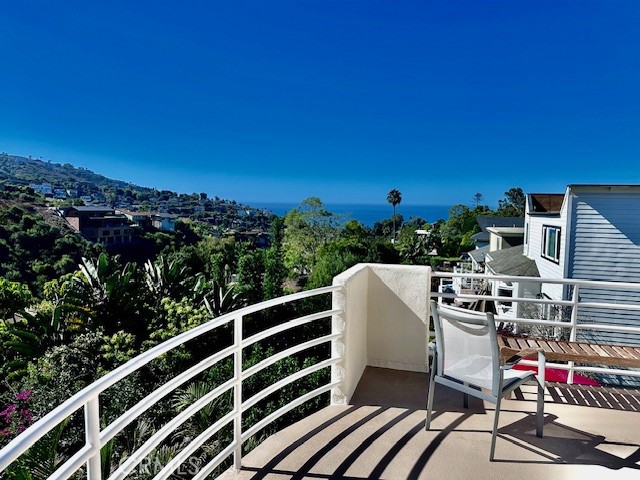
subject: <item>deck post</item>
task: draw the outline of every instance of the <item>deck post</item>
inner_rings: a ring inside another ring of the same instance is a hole
[[[572,299],[571,325],[570,334],[570,341],[575,343],[577,336],[577,329],[578,315],[579,293],[579,284],[576,283],[573,290]],[[569,366],[567,381],[568,384],[573,384],[574,372],[574,361],[568,361],[568,368]]]
[[[234,321],[234,344],[235,348],[234,357],[234,376],[235,380],[234,393],[234,409],[235,413],[234,424],[234,442],[236,446],[234,452],[234,468],[237,472],[241,469],[242,451],[242,333],[243,317],[239,316]]]
[[[93,452],[87,463],[87,480],[101,480],[101,464],[100,425],[99,402],[99,395],[85,403],[84,410],[86,443],[91,446]]]

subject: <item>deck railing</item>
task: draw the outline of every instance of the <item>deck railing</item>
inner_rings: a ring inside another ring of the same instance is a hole
[[[121,480],[140,464],[160,443],[198,411],[226,392],[233,391],[233,409],[200,434],[161,470],[154,476],[156,480],[166,479],[204,443],[223,428],[233,422],[233,439],[193,478],[204,479],[233,453],[235,468],[240,468],[243,443],[274,420],[307,401],[336,387],[339,382],[333,381],[297,398],[243,431],[242,426],[243,413],[261,400],[285,386],[305,376],[338,363],[341,357],[335,356],[303,369],[267,387],[250,398],[242,400],[242,386],[244,380],[280,360],[318,345],[336,342],[342,334],[333,333],[299,344],[273,355],[246,369],[242,365],[242,353],[245,348],[278,333],[341,313],[339,309],[323,310],[282,323],[243,339],[243,317],[270,308],[295,301],[337,292],[342,287],[332,286],[298,293],[259,303],[221,316],[173,338],[145,352],[104,376],[74,395],[42,418],[13,440],[0,451],[0,474],[38,441],[76,411],[84,409],[85,444],[51,475],[50,479],[65,480],[86,465],[86,475],[89,480],[101,480],[101,448],[125,428],[160,400],[192,378],[228,357],[233,358],[234,372],[232,378],[212,390],[180,413],[152,435],[111,474],[108,480]],[[187,342],[228,324],[233,324],[233,344],[212,355],[165,383],[122,414],[105,428],[101,430],[99,400],[101,393],[161,355]]]
[[[568,339],[575,340],[581,331],[603,332],[640,336],[640,325],[618,325],[580,322],[580,312],[607,309],[630,312],[640,312],[640,284],[526,277],[496,276],[463,273],[433,272],[429,267],[367,264],[360,264],[348,270],[334,279],[335,285],[278,298],[247,307],[221,316],[150,349],[86,387],[35,423],[0,451],[0,473],[38,441],[76,411],[84,410],[85,444],[48,478],[58,480],[67,479],[85,466],[88,480],[101,480],[101,449],[120,432],[162,399],[188,381],[221,361],[232,358],[233,376],[179,413],[150,437],[109,476],[107,480],[121,480],[134,470],[165,439],[198,411],[226,392],[234,398],[231,411],[218,418],[185,447],[154,476],[156,480],[166,479],[207,441],[226,426],[233,427],[233,439],[226,445],[220,446],[217,455],[195,475],[196,480],[205,478],[233,454],[234,468],[240,468],[243,443],[276,419],[314,397],[332,390],[332,404],[348,403],[366,365],[415,371],[425,371],[427,362],[425,348],[427,337],[424,324],[428,322],[428,302],[430,298],[504,301],[570,307],[571,314],[567,321],[498,316],[497,320],[516,324],[568,329]],[[156,358],[204,334],[229,325],[233,326],[233,343],[194,365],[156,389],[105,427],[101,429],[99,400],[102,393]],[[463,277],[485,282],[520,282],[555,284],[572,293],[569,300],[543,298],[486,296],[467,293],[458,295],[431,291],[432,277],[441,278]],[[243,381],[280,360],[325,343],[331,343],[331,356],[274,383],[252,397],[243,399]],[[243,350],[255,343],[292,328],[332,317],[332,333],[290,346],[246,369],[242,365]],[[248,337],[243,338],[243,317],[289,302],[332,294],[333,307],[289,320]],[[242,416],[260,401],[302,377],[328,367],[332,369],[331,380],[294,400],[243,430]],[[570,383],[574,372],[589,372],[640,377],[640,371],[547,363],[551,367],[568,370]],[[638,292],[638,303],[621,301],[632,296],[618,295],[614,301],[587,301],[580,294],[594,289],[606,292]]]
[[[611,333],[619,334],[623,337],[629,335],[636,335],[640,336],[640,283],[594,281],[571,279],[557,279],[547,278],[444,272],[432,272],[432,276],[442,279],[462,278],[490,283],[503,282],[558,285],[564,287],[571,299],[566,300],[510,296],[483,295],[430,292],[430,296],[445,299],[473,301],[479,300],[531,304],[569,307],[571,314],[568,321],[524,318],[520,316],[496,316],[496,321],[521,325],[551,327],[555,329],[568,330],[568,340],[576,342],[580,331]],[[613,311],[639,312],[635,325],[625,325],[609,323],[594,323],[580,322],[581,313],[601,309]],[[640,377],[640,370],[628,370],[587,366],[576,366],[573,361],[566,364],[546,363],[549,367],[568,370],[568,383],[573,383],[574,372],[583,372]],[[607,302],[583,300],[580,293],[586,289],[590,289],[592,296],[594,291],[602,292],[605,298],[608,292],[629,292],[628,296],[608,295],[619,300]],[[634,303],[629,301],[633,295],[637,296]],[[534,366],[534,362],[525,362]]]

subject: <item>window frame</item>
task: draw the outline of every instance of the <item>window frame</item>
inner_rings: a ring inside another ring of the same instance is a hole
[[[559,264],[560,257],[561,235],[562,228],[560,226],[550,225],[542,225],[542,235],[541,256],[545,259],[554,263]],[[553,256],[548,254],[549,238],[549,231],[553,230],[556,232],[555,243],[555,255]]]

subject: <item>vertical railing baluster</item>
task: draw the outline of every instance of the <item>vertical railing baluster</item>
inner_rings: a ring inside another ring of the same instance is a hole
[[[572,298],[571,328],[570,333],[570,341],[575,342],[577,335],[578,305],[579,301],[579,284],[575,283],[574,286]],[[569,369],[568,372],[567,384],[573,384],[574,374],[574,362],[572,361],[568,362]]]
[[[234,389],[234,409],[236,413],[234,421],[234,441],[236,445],[234,453],[234,467],[237,471],[241,469],[242,451],[242,365],[242,333],[243,317],[239,316],[234,321],[234,344],[236,348],[234,355],[234,377],[236,381]]]
[[[97,396],[89,401],[84,405],[85,429],[86,443],[92,447],[93,452],[91,457],[87,463],[87,480],[101,480],[101,465],[100,424],[99,401],[99,397]]]

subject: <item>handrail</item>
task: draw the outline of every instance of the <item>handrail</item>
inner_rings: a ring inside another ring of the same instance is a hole
[[[100,448],[134,420],[174,389],[224,358],[234,354],[235,362],[243,357],[237,353],[247,346],[278,332],[337,314],[340,310],[329,310],[294,319],[250,337],[247,344],[240,337],[229,347],[217,352],[165,383],[124,413],[103,430],[99,431],[98,397],[104,391],[159,356],[195,338],[232,322],[236,325],[234,330],[242,335],[241,323],[244,316],[287,303],[340,291],[341,286],[328,286],[271,299],[230,312],[170,339],[146,351],[79,391],[16,437],[0,451],[0,473],[34,444],[81,407],[85,407],[85,427],[87,431],[87,443],[61,466],[51,477],[60,480],[66,479],[88,461],[87,476],[88,480],[100,480]],[[235,376],[216,388],[175,417],[149,439],[121,465],[111,476],[113,480],[123,478],[161,441],[200,408],[230,389],[237,390],[240,379]],[[315,343],[308,342],[307,348],[325,342],[332,342],[336,337],[332,335],[324,337]],[[243,442],[237,437],[231,445],[223,451],[235,452]],[[243,409],[241,404],[236,404],[232,413],[237,416]],[[334,364],[334,360],[322,362],[322,368]],[[293,347],[290,352],[301,351]],[[267,364],[261,362],[262,369]],[[206,430],[212,435],[216,432]]]
[[[121,480],[129,473],[171,433],[201,408],[222,395],[233,392],[233,407],[187,445],[156,476],[156,480],[165,480],[205,442],[223,428],[233,427],[233,439],[226,445],[220,445],[215,457],[199,471],[195,478],[205,478],[233,453],[235,466],[239,468],[243,443],[271,422],[310,399],[341,385],[340,363],[345,355],[343,332],[348,321],[342,299],[331,308],[288,320],[246,338],[242,334],[244,317],[284,303],[341,291],[345,294],[349,288],[337,285],[298,293],[259,303],[230,312],[175,337],[141,354],[80,391],[29,428],[0,451],[0,472],[71,413],[83,408],[85,413],[86,443],[49,478],[64,480],[86,464],[88,480],[100,480],[100,448],[157,402],[192,378],[226,358],[232,357],[233,375],[172,418],[117,468],[107,480]],[[192,366],[160,386],[100,431],[98,405],[99,395],[119,381],[161,355],[201,335],[228,325],[233,326],[233,343]],[[619,304],[599,301],[580,301],[585,288],[592,288],[640,291],[640,284],[561,279],[441,272],[432,272],[432,277],[443,279],[452,277],[496,281],[547,283],[573,287],[571,298],[561,300],[469,294],[451,294],[427,291],[429,297],[510,302],[515,305],[521,302],[572,307],[571,318],[564,321],[538,320],[498,315],[496,321],[555,327],[569,329],[571,338],[579,331],[606,331],[624,334],[640,334],[640,328],[625,324],[581,323],[577,309],[617,309],[629,311],[640,310],[640,306],[624,303]],[[295,345],[287,345],[285,349],[245,369],[242,364],[242,352],[252,344],[284,331],[329,317],[333,318],[333,332]],[[247,410],[283,387],[311,373],[330,367],[337,369],[331,381],[293,400],[254,424],[242,427],[242,419]],[[328,343],[332,345],[330,358],[319,361],[267,386],[251,397],[243,399],[243,381],[280,360],[296,355],[310,348]],[[570,382],[574,371],[639,375],[640,371],[617,370],[575,366],[571,363],[547,365],[568,370]],[[355,302],[367,299],[351,299]]]
[[[602,281],[560,278],[526,277],[472,273],[442,272],[432,272],[432,277],[443,279],[477,279],[491,283],[496,281],[518,283],[553,284],[574,288],[569,299],[514,297],[502,295],[482,295],[460,291],[459,293],[430,292],[428,297],[436,297],[444,299],[458,299],[468,301],[489,300],[501,303],[551,305],[571,308],[571,317],[565,320],[548,320],[524,318],[517,316],[496,315],[494,319],[498,322],[507,322],[519,325],[529,325],[546,326],[569,330],[569,340],[576,341],[578,331],[606,332],[624,334],[640,334],[640,327],[627,324],[609,324],[600,322],[588,323],[580,321],[579,312],[598,309],[613,311],[640,312],[640,298],[636,292],[640,292],[640,283]],[[594,367],[576,366],[573,361],[566,364],[546,363],[550,367],[569,370],[568,383],[573,383],[573,372],[611,373],[617,375],[640,377],[640,370],[628,370]],[[636,303],[631,303],[629,299],[624,299],[620,303],[601,301],[590,299],[581,299],[585,288],[595,291],[631,291],[636,297]]]
[[[547,283],[565,285],[578,285],[591,287],[617,289],[624,289],[628,288],[634,290],[640,290],[640,283],[591,280],[541,277],[520,276],[506,275],[500,275],[477,273],[457,273],[451,272],[433,271],[431,276],[439,278],[468,278],[494,280],[498,280],[510,282]]]

